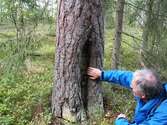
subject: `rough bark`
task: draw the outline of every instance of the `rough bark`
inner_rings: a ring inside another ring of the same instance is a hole
[[[89,66],[97,67],[98,68],[102,68],[103,50],[103,18],[101,0],[59,0],[58,3],[59,10],[58,8],[57,27],[57,44],[55,62],[55,78],[52,96],[52,109],[54,117],[59,118],[65,119],[71,122],[77,122],[82,123],[88,119],[90,115],[95,114],[94,110],[99,110],[103,113],[103,102],[100,84],[97,84],[96,82],[89,80],[86,74],[87,68]]]
[[[116,15],[116,26],[115,35],[115,39],[113,43],[112,57],[112,61],[111,68],[113,69],[117,69],[118,67],[119,61],[119,57],[121,42],[121,36],[122,32],[123,18],[124,8],[125,0],[117,0],[117,4]]]

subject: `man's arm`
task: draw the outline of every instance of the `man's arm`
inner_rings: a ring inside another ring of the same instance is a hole
[[[88,74],[91,80],[92,79],[94,80],[100,78],[100,80],[105,81],[112,83],[114,83],[118,84],[127,88],[130,88],[131,80],[132,82],[133,72],[129,71],[114,70],[108,71],[102,71],[99,69],[91,67],[89,67],[88,70]]]

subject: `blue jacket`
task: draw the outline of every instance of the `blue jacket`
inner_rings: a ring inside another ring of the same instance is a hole
[[[167,125],[167,99],[166,95],[167,89],[167,84],[164,84],[164,92],[158,97],[150,100],[145,103],[140,98],[136,97],[135,98],[137,102],[134,118],[133,118],[132,122],[129,122],[127,119],[123,118],[116,119],[115,124],[116,125]],[[111,70],[113,71],[103,71],[100,78],[101,80],[106,81],[113,83],[118,84],[122,86],[130,89],[130,85],[133,77],[133,72],[129,71]]]

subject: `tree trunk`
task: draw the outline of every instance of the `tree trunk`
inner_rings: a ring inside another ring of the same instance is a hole
[[[141,45],[140,54],[140,63],[143,67],[147,67],[145,65],[145,57],[147,53],[145,52],[148,50],[149,44],[149,35],[152,18],[152,15],[153,11],[152,13],[153,9],[152,11],[153,7],[153,0],[146,0],[148,1],[144,1],[146,2],[146,6],[145,8],[146,10],[145,15],[145,19],[143,29],[142,38],[143,40]]]
[[[124,8],[125,0],[117,0],[117,4],[116,17],[116,26],[115,35],[115,39],[113,44],[112,57],[112,61],[111,68],[113,69],[117,69],[118,67],[119,61],[119,57],[121,42],[121,36],[122,32],[123,18]]]
[[[89,80],[86,74],[88,65],[102,69],[103,49],[103,22],[102,5],[100,0],[67,0],[69,1],[63,0],[59,0],[58,3],[57,33],[57,45],[55,61],[56,62],[55,67],[55,78],[52,96],[52,110],[54,117],[66,120],[70,122],[77,122],[82,123],[87,120],[90,116],[94,116],[97,110],[103,113],[103,102],[101,89],[100,84],[98,84],[94,81]],[[56,125],[59,123],[55,123]]]
[[[157,61],[159,57],[160,57],[158,53],[159,53],[160,42],[163,41],[161,36],[163,36],[162,31],[163,24],[162,17],[160,17],[161,13],[160,12],[161,1],[147,0],[146,3],[145,21],[143,29],[143,33],[142,36],[143,40],[141,48],[140,59],[141,57],[140,62],[142,62],[148,67],[155,67],[156,70],[159,65],[159,62],[156,64]]]

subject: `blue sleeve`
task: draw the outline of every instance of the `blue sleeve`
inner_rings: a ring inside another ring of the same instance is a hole
[[[130,86],[133,76],[133,72],[129,71],[114,70],[110,71],[103,71],[101,75],[100,80],[101,80],[105,81],[110,82],[121,85],[122,86],[128,88],[130,88]]]
[[[121,119],[116,119],[115,121],[115,125],[138,125],[135,123],[129,123],[128,120],[124,118],[119,118]]]

